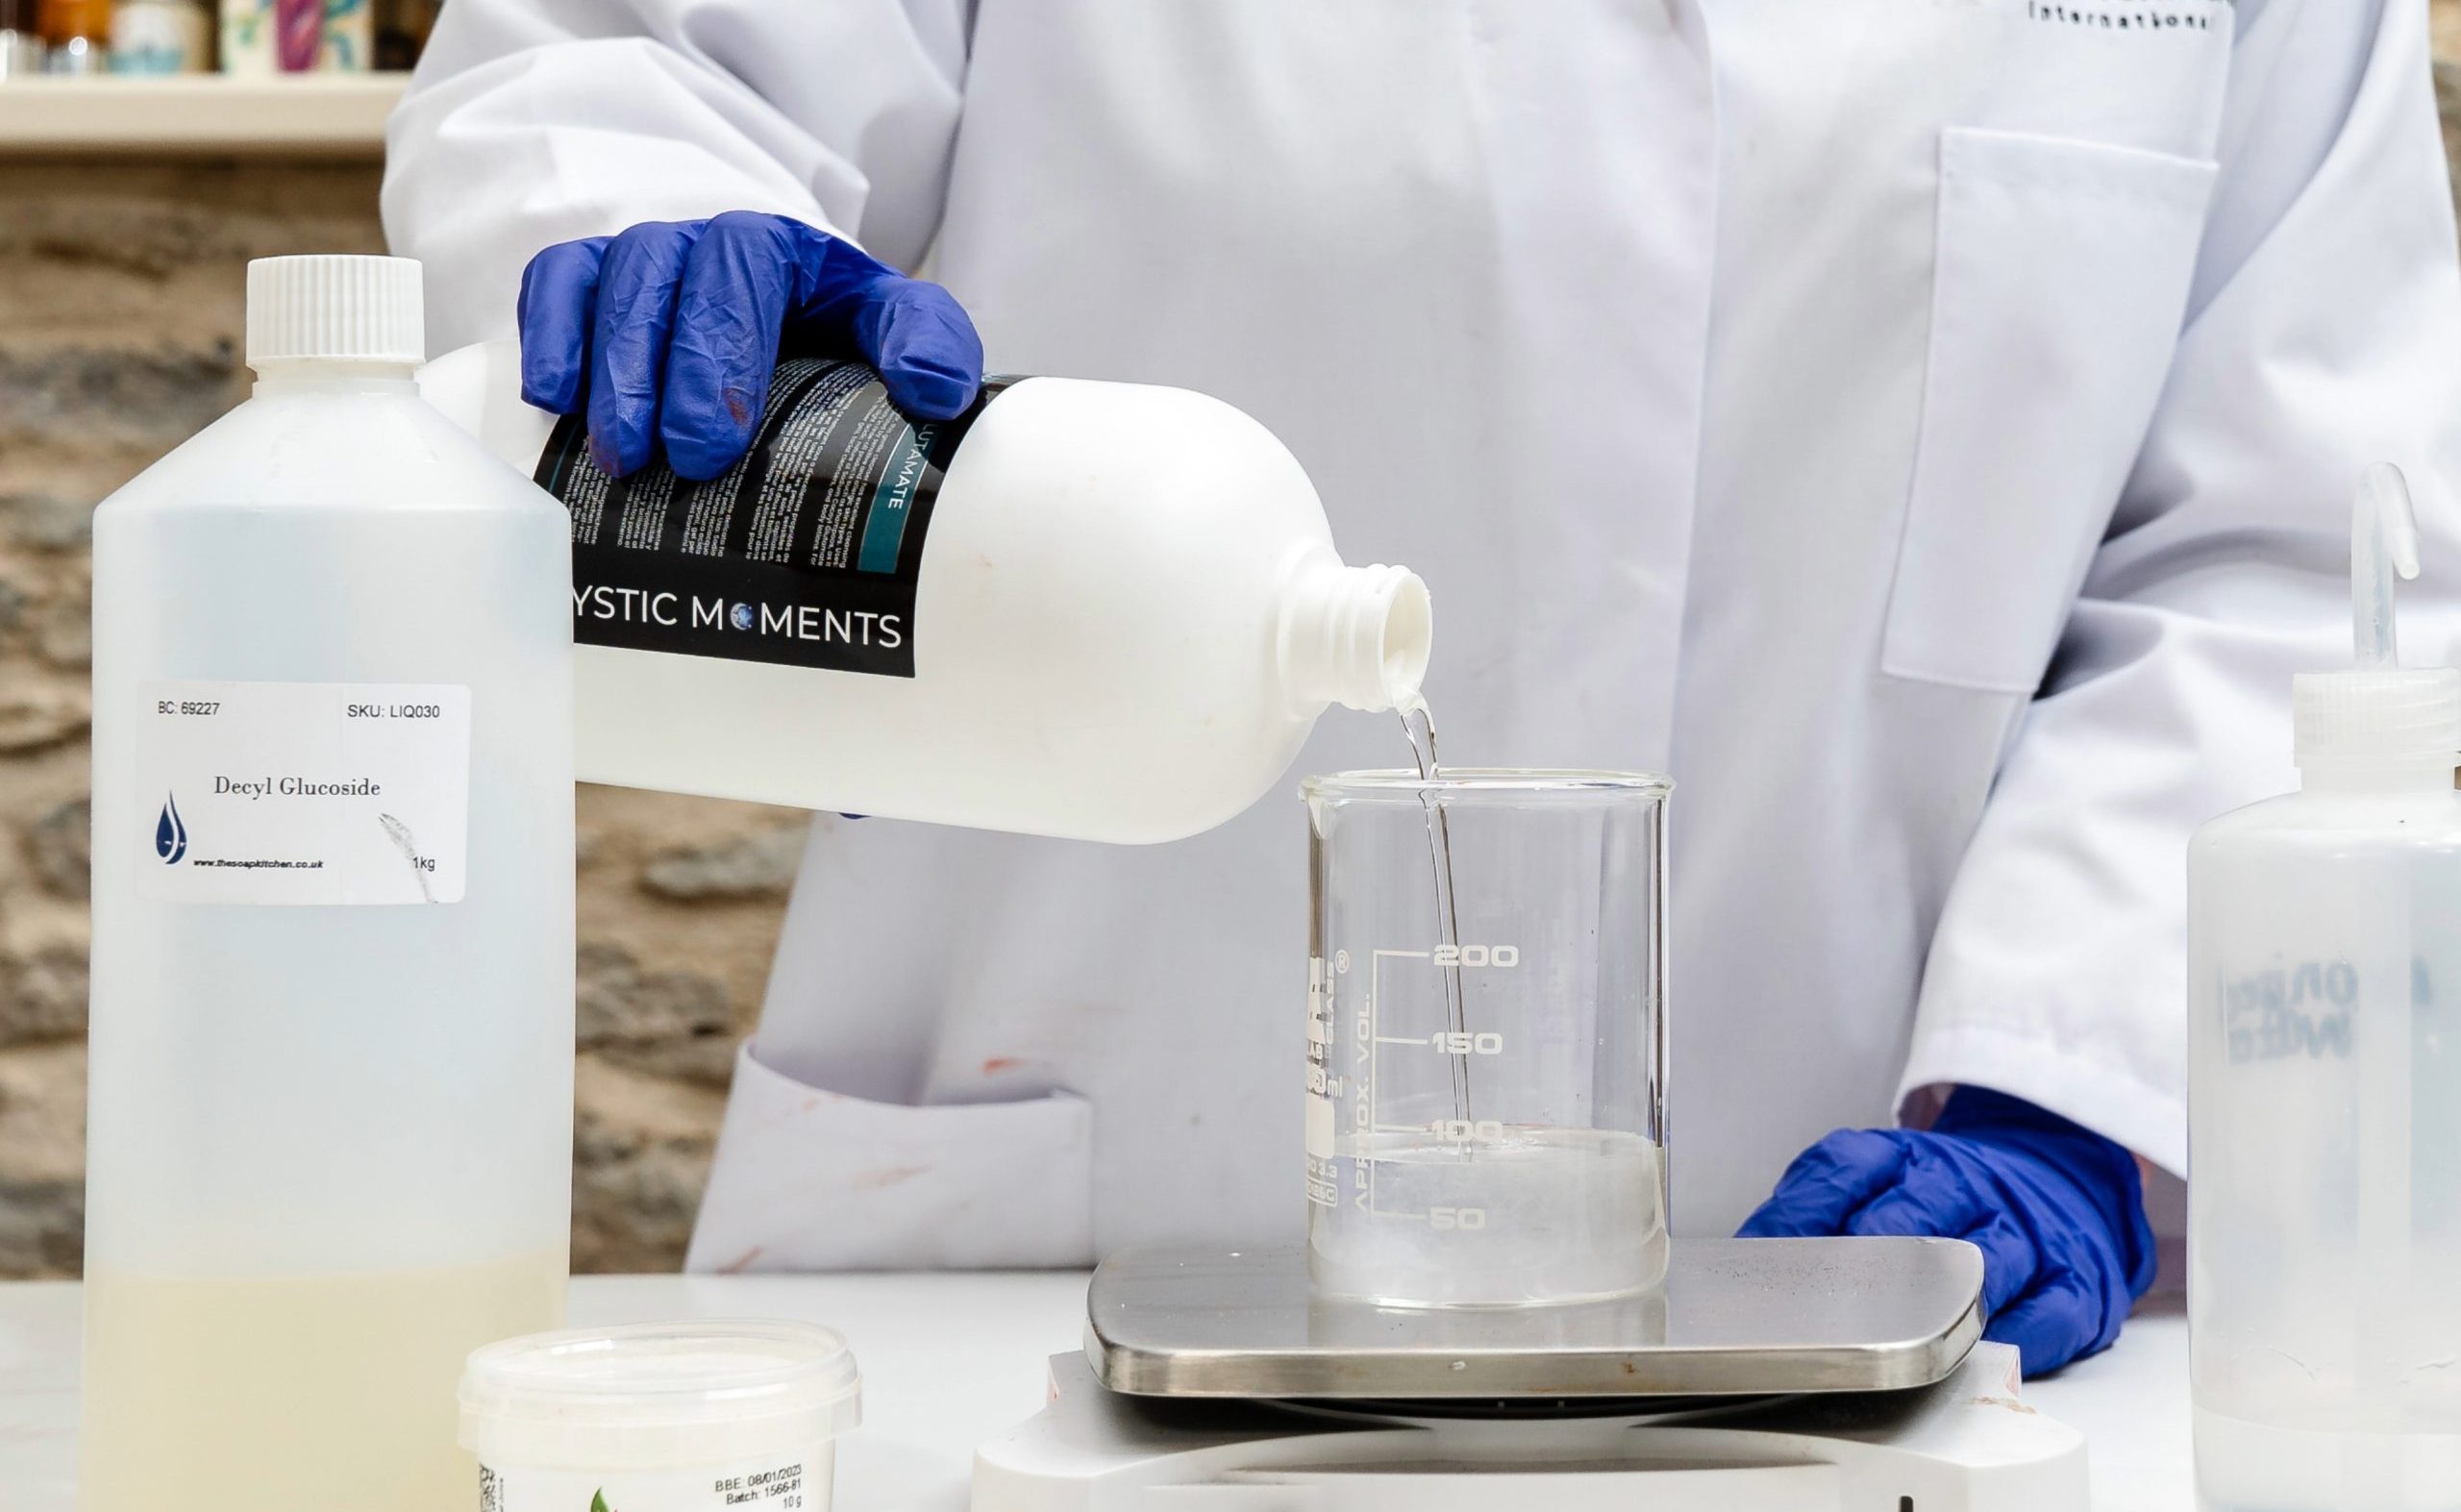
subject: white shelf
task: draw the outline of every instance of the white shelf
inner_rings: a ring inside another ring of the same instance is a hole
[[[312,75],[254,79],[211,74],[148,77],[0,79],[0,158],[72,156],[305,157],[374,159],[382,155],[384,122],[402,91],[407,74]]]

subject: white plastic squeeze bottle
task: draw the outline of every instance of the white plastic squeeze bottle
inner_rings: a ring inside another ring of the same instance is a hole
[[[560,1323],[568,1247],[574,1011],[568,528],[562,510],[420,400],[411,376],[422,351],[419,265],[400,259],[313,256],[254,261],[248,273],[248,360],[259,376],[251,398],[100,505],[94,541],[93,924],[81,1505],[85,1512],[430,1512],[471,1504],[477,1470],[456,1445],[455,1382],[474,1346]]]
[[[660,465],[616,481],[590,462],[583,423],[534,410],[519,399],[517,348],[507,340],[441,357],[420,375],[427,397],[570,507],[579,775],[592,781],[989,829],[1117,841],[1162,841],[1203,831],[1248,806],[1285,771],[1327,705],[1387,710],[1417,694],[1432,630],[1426,587],[1403,568],[1342,564],[1313,487],[1287,450],[1238,409],[1187,390],[1051,378],[993,382],[973,410],[949,423],[910,427],[860,363],[798,359],[781,362],[754,450],[735,469],[706,484],[682,482]]]
[[[2416,576],[2418,533],[2401,474],[2380,463],[2363,479],[2351,537],[2357,670],[2295,678],[2296,754],[2302,789],[2214,819],[2189,848],[2190,1303],[2197,1477],[2203,1507],[2443,1512],[2461,1507],[2461,671],[2398,664],[2393,578]]]

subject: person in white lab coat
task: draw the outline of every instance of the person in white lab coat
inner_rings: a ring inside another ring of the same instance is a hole
[[[2038,1370],[2107,1343],[2154,1267],[2133,1159],[2183,1175],[2182,851],[2201,818],[2288,785],[2287,674],[2345,657],[2346,497],[2363,462],[2393,459],[2424,483],[2430,577],[2461,563],[2450,503],[2461,285],[2427,68],[2425,0],[454,0],[392,125],[384,211],[394,247],[428,263],[434,349],[513,329],[523,272],[545,251],[526,320],[533,394],[590,411],[602,455],[631,466],[658,435],[699,469],[730,455],[720,377],[785,331],[886,367],[917,409],[962,402],[973,331],[997,369],[1184,384],[1258,415],[1308,467],[1351,558],[1407,561],[1435,587],[1441,633],[1429,688],[1458,760],[1667,769],[1679,781],[1671,901],[1676,1227],[1960,1233],[1984,1245],[1994,1326]],[[697,1269],[1081,1264],[1127,1241],[1275,1238],[1298,1226],[1304,875],[1298,806],[1271,801],[1195,842],[1131,850],[818,819],[757,1032],[745,1050],[689,1263]],[[1385,720],[1324,720],[1304,766],[1393,765],[1400,736]],[[904,280],[928,252],[953,302]]]

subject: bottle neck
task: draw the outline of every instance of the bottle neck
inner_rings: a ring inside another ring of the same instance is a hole
[[[1315,545],[1300,555],[1285,575],[1278,645],[1281,676],[1296,718],[1308,719],[1333,702],[1365,711],[1387,710],[1415,700],[1429,660],[1432,615],[1426,585],[1405,568],[1379,565],[1355,568],[1343,565],[1327,546]]]
[[[2314,763],[2300,768],[2301,790],[2314,793],[2357,794],[2451,791],[2456,787],[2454,764],[2448,760],[2421,762],[2371,763]]]
[[[317,392],[416,394],[416,363],[322,359],[267,359],[252,364],[258,377],[251,392],[259,397]]]

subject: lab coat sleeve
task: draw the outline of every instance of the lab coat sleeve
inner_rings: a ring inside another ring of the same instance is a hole
[[[936,227],[959,107],[970,0],[456,0],[442,10],[433,38],[388,128],[382,213],[392,249],[425,262],[431,352],[512,331],[519,274],[535,251],[562,240],[613,233],[639,221],[691,219],[740,208],[787,214],[862,241],[877,257],[906,266],[920,259]]]
[[[2430,77],[2424,0],[2273,0],[2244,6],[2221,142],[2222,173],[2164,397],[2044,682],[2014,737],[1932,941],[1902,1094],[1958,1081],[2003,1089],[2078,1120],[2175,1173],[2185,1175],[2184,855],[2192,830],[2208,817],[2298,785],[2290,759],[2289,682],[2293,672],[2349,665],[2349,505],[2363,464],[2389,458],[2410,473],[2422,516],[2424,575],[2400,607],[2406,654],[2414,663],[2448,660],[2461,619],[2461,522],[2449,485],[2461,472],[2461,271]]]

